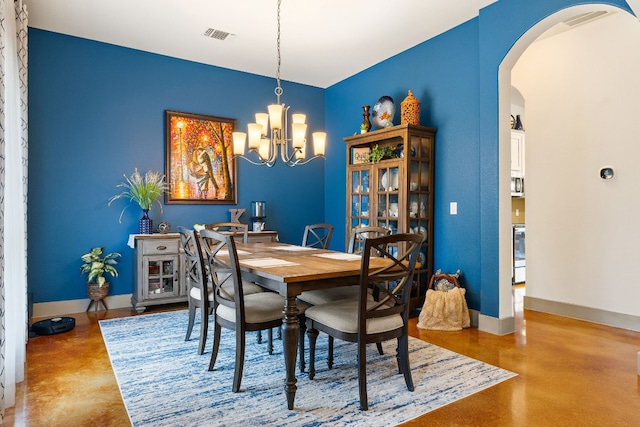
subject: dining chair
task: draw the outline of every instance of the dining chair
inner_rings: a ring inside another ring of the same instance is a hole
[[[207,285],[203,261],[200,255],[200,245],[194,230],[178,226],[178,231],[180,235],[181,244],[184,255],[188,300],[188,312],[189,312],[187,329],[185,341],[189,340],[191,336],[194,324],[196,311],[199,308],[201,312],[200,333],[198,351],[199,355],[203,354],[208,331],[209,316],[211,313],[211,305],[213,301],[213,294],[211,290]]]
[[[358,300],[346,300],[309,307],[305,313],[310,350],[309,379],[315,378],[315,357],[316,341],[320,331],[341,340],[357,343],[357,358],[360,405],[361,410],[368,410],[366,378],[366,344],[378,343],[397,338],[397,360],[399,371],[403,374],[408,390],[413,391],[414,387],[411,375],[408,348],[408,322],[409,302],[416,260],[424,237],[416,234],[404,233],[366,239],[362,256]],[[384,257],[390,261],[384,268],[369,268],[372,254]],[[376,297],[370,298],[369,288],[374,287]],[[392,251],[390,247],[402,247],[404,251]]]
[[[248,243],[248,226],[247,224],[232,222],[218,222],[214,223],[205,224],[206,229],[220,232],[224,234],[228,234],[236,238],[240,238],[243,243]],[[246,294],[249,293],[253,293],[264,292],[264,289],[253,283],[243,280],[243,286]],[[271,354],[273,350],[273,341],[272,334],[271,331],[268,338],[269,352]],[[261,331],[257,331],[257,342],[262,344],[262,335]]]
[[[212,353],[209,365],[209,372],[214,369],[219,349],[221,329],[225,328],[235,331],[236,337],[236,343],[234,377],[232,390],[237,393],[240,389],[244,364],[246,332],[251,331],[269,330],[282,324],[285,298],[274,292],[265,292],[258,294],[244,294],[237,252],[233,237],[215,231],[204,229],[199,233],[203,256],[213,287],[214,300],[213,305],[215,314],[214,321],[214,341]],[[300,338],[304,338],[304,313],[306,306],[299,306],[301,322],[300,329]],[[304,356],[304,340],[300,339],[300,355],[302,360]],[[230,286],[234,288],[230,293]]]
[[[347,252],[351,253],[360,254],[362,253],[364,247],[364,243],[365,239],[370,238],[385,236],[391,234],[391,230],[386,228],[374,226],[370,226],[366,227],[356,227],[351,230],[349,242],[347,246]]]
[[[359,286],[355,285],[328,289],[322,289],[302,292],[298,297],[298,299],[312,305],[317,305],[345,299],[353,299],[358,297],[359,293]],[[361,254],[365,238],[384,236],[390,234],[390,230],[380,227],[356,227],[351,230],[349,243],[347,249],[347,253]]]
[[[329,289],[309,291],[303,294],[301,299],[307,303],[314,305],[347,299],[358,299],[360,287],[356,285]],[[364,248],[364,243],[367,238],[371,238],[385,236],[391,234],[391,230],[382,227],[370,226],[368,227],[356,227],[351,230],[349,242],[347,248],[347,252],[361,255]],[[333,353],[334,339],[330,336],[328,342],[329,349],[327,363],[330,370],[333,365]],[[383,348],[381,343],[376,343],[377,348],[380,355],[384,354]],[[374,252],[370,255],[375,256],[378,254]]]
[[[213,291],[206,272],[207,268],[202,258],[200,257],[201,249],[197,231],[180,226],[178,226],[178,231],[180,235],[182,250],[184,254],[185,268],[185,275],[187,287],[188,305],[189,316],[185,341],[190,340],[195,320],[195,316],[197,309],[201,309],[200,335],[199,338],[198,355],[203,354],[208,333],[209,318],[213,312],[212,301],[213,303]],[[242,284],[245,294],[250,294],[263,292],[263,288],[251,282],[243,281]],[[272,352],[273,347],[272,338],[269,341],[269,352]],[[208,297],[203,299],[202,295],[208,295]],[[229,292],[233,292],[232,288]]]
[[[334,228],[331,224],[313,224],[306,226],[303,235],[302,246],[309,247],[313,247],[323,249],[328,249]]]
[[[204,225],[206,229],[220,232],[224,234],[229,234],[236,238],[239,237],[242,239],[242,243],[248,243],[248,226],[247,224],[232,222],[217,222]]]

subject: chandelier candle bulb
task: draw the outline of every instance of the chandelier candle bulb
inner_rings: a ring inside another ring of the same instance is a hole
[[[283,109],[283,105],[276,104],[272,104],[268,106],[269,116],[271,126],[271,130],[282,129]]]
[[[296,151],[295,156],[296,160],[297,159],[303,160],[306,156],[305,144],[303,142],[303,144],[300,148],[300,150]]]
[[[249,123],[248,126],[249,144],[249,148],[254,150],[259,148],[262,134],[262,126],[257,123]]]
[[[306,114],[298,113],[294,114],[292,114],[292,123],[295,124],[301,123],[302,124],[306,123]]]
[[[314,154],[318,156],[324,156],[325,152],[326,137],[326,133],[324,132],[313,132],[312,135],[314,147]]]
[[[269,122],[269,115],[266,113],[256,113],[255,115],[256,121],[256,123],[260,125],[261,127],[261,136],[266,136]]]
[[[296,123],[295,120],[292,126],[292,134],[293,138],[292,140],[292,144],[294,148],[302,148],[304,145],[307,125],[304,123]]]
[[[258,152],[259,156],[263,159],[268,159],[270,156],[270,140],[265,138],[263,138],[259,140],[259,145]]]
[[[245,151],[245,146],[246,138],[247,134],[243,132],[233,132],[232,134],[233,146],[234,155],[243,155]]]

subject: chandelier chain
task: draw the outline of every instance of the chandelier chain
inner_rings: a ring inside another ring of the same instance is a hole
[[[280,45],[281,27],[280,21],[281,9],[281,0],[278,0],[277,5],[277,68],[276,73],[277,87],[275,90],[277,97],[277,101],[279,105],[280,101],[280,96],[283,92],[281,85],[280,79],[281,57],[281,49]]]

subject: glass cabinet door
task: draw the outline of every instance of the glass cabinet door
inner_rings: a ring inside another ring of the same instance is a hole
[[[348,211],[350,228],[365,226],[369,226],[369,221],[371,205],[370,194],[370,169],[368,166],[361,169],[353,170],[350,177],[351,182],[350,187],[351,191],[350,196],[350,213]]]
[[[177,257],[149,257],[145,262],[145,269],[147,280],[145,292],[147,298],[164,298],[168,295],[179,295],[178,261]]]
[[[391,234],[398,233],[399,217],[402,211],[399,205],[399,196],[400,178],[401,169],[398,163],[392,163],[385,165],[378,165],[376,170],[378,195],[377,196],[376,225],[391,230]]]

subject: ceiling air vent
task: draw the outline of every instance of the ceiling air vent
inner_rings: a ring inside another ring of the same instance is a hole
[[[204,33],[206,37],[224,41],[225,40],[233,38],[235,35],[230,33],[212,28],[208,28]]]
[[[582,14],[577,15],[562,22],[571,27],[576,26],[595,19],[604,15],[607,14],[607,11],[593,11],[595,12],[590,12]]]
[[[579,14],[563,21],[552,27],[536,39],[537,42],[573,29],[579,26],[593,21],[602,17],[609,16],[616,12],[600,10],[601,11],[596,11]]]

